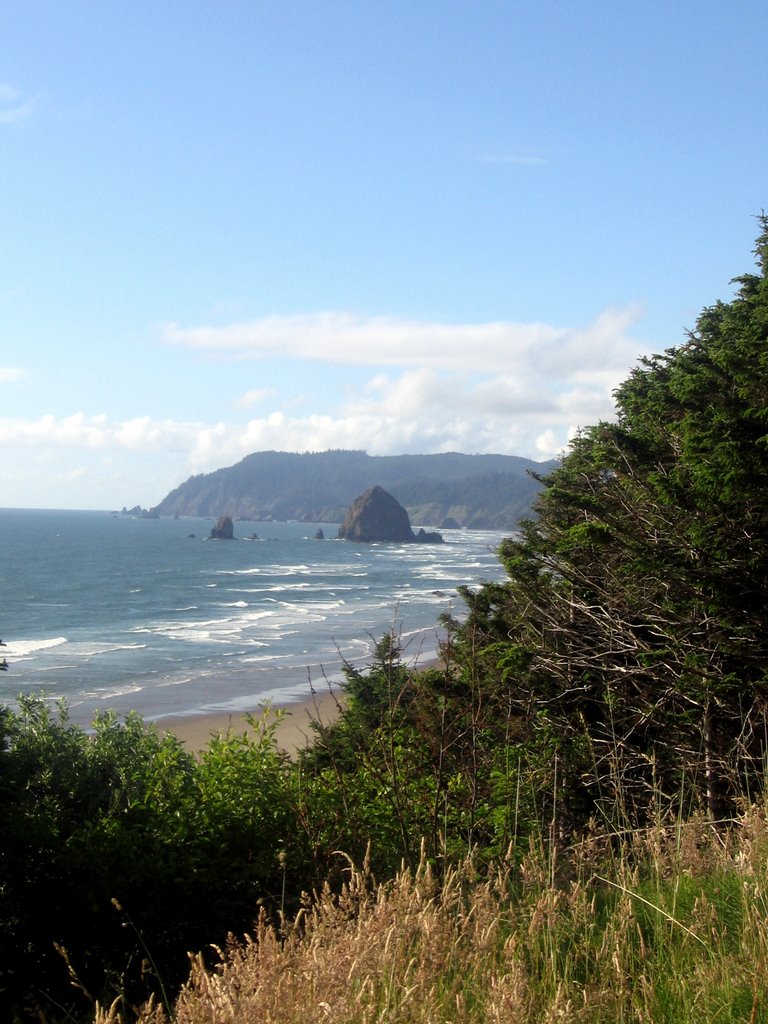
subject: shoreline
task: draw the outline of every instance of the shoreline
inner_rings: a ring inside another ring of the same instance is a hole
[[[283,712],[275,726],[275,737],[278,749],[292,755],[311,744],[314,733],[310,723],[315,720],[324,725],[330,725],[338,718],[343,706],[343,692],[338,688],[329,688],[314,693],[309,699],[270,704],[268,714],[273,718],[276,711]],[[232,736],[253,735],[254,730],[248,720],[249,715],[258,722],[267,709],[263,705],[250,712],[220,712],[166,716],[153,723],[159,735],[171,734],[180,740],[189,753],[200,754],[214,738]]]
[[[326,726],[334,724],[344,707],[343,687],[329,683],[321,690],[314,690],[308,698],[269,703],[269,715],[281,710],[280,720],[275,724],[275,737],[278,749],[292,755],[310,745],[315,735],[310,723],[314,721]],[[249,712],[208,712],[166,716],[153,722],[160,736],[169,733],[180,739],[188,752],[198,754],[204,750],[213,738],[251,734],[255,731],[247,719],[251,715],[257,723],[266,709],[264,704]],[[431,668],[444,667],[444,661],[439,657],[432,657],[411,666],[412,671],[417,673]]]

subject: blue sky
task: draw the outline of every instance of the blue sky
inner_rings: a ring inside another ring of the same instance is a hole
[[[234,463],[250,451],[362,447],[372,454],[445,451],[500,452],[544,459],[562,450],[576,429],[612,415],[611,392],[643,355],[681,343],[702,307],[732,295],[731,278],[752,269],[757,214],[768,205],[765,48],[768,5],[760,2],[527,2],[235,0],[10,0],[0,10],[0,506],[107,508],[154,504],[188,476]]]

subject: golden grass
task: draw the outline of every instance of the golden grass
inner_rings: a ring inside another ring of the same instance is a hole
[[[481,874],[471,858],[438,880],[427,862],[414,873],[404,870],[388,884],[375,884],[365,869],[349,865],[346,884],[339,895],[326,890],[311,899],[295,920],[275,928],[262,915],[251,937],[220,952],[221,962],[213,972],[206,969],[200,956],[191,957],[191,974],[173,1009],[176,1024],[492,1024],[592,1022],[698,1022],[768,1022],[768,830],[763,809],[753,808],[724,836],[701,819],[633,836],[623,847],[595,834],[553,863],[545,848],[533,846],[520,864],[502,863]],[[160,1024],[168,1019],[162,1007],[146,1006],[139,1016],[140,1024]],[[123,1018],[119,1004],[96,1014],[96,1024],[114,1024]]]

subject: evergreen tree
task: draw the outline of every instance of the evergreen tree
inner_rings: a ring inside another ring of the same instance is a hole
[[[576,438],[560,466],[545,480],[534,520],[523,522],[519,536],[504,543],[500,552],[510,580],[465,596],[471,608],[461,641],[481,651],[483,670],[509,691],[533,745],[555,738],[568,813],[577,818],[597,810],[612,817],[622,811],[633,823],[642,816],[652,794],[679,801],[681,793],[704,797],[711,816],[721,818],[744,787],[761,785],[765,739],[763,729],[768,673],[768,223],[762,215],[756,253],[760,273],[740,277],[735,299],[704,310],[685,344],[642,362],[616,392],[617,421],[591,427]]]

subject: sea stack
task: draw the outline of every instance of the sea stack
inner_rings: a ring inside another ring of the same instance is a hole
[[[338,534],[340,539],[362,542],[391,542],[402,543],[421,542],[440,543],[444,540],[441,535],[434,533],[426,533],[422,528],[416,536],[412,529],[407,511],[395,498],[378,485],[371,488],[354,500],[347,513]]]
[[[216,524],[211,530],[210,539],[234,539],[234,532],[233,521],[230,516],[220,516]]]

